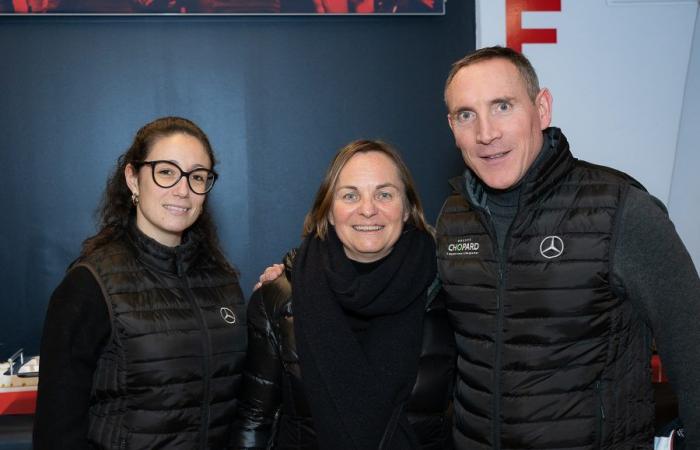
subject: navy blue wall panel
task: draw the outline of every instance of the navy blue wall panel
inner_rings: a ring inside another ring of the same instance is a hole
[[[110,169],[140,126],[158,116],[181,115],[196,121],[209,135],[218,154],[220,178],[210,198],[227,255],[241,271],[243,288],[247,294],[261,270],[298,244],[302,221],[330,158],[338,148],[355,138],[381,138],[398,146],[413,171],[431,222],[435,219],[448,189],[446,179],[461,172],[463,166],[447,125],[442,98],[443,82],[451,62],[474,48],[474,1],[454,0],[448,3],[445,17],[325,17],[321,16],[271,17],[0,17],[0,168],[2,172],[0,238],[0,358],[20,346],[37,352],[45,309],[51,293],[78,252],[83,239],[95,232],[93,215]]]

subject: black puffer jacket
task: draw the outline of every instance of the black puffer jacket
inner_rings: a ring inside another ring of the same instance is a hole
[[[99,249],[76,265],[90,269],[101,287],[110,316],[112,333],[96,364],[92,388],[88,436],[92,449],[220,449],[227,445],[246,345],[244,302],[236,274],[217,263],[204,251],[195,236],[175,248],[164,247],[134,228],[127,238],[113,242]]]
[[[318,450],[311,412],[304,393],[296,347],[293,322],[293,302],[291,288],[291,258],[287,258],[285,275],[257,290],[253,295],[248,306],[248,358],[233,433],[234,449],[260,449],[264,448],[306,450]],[[432,300],[427,303],[424,321],[423,341],[416,383],[406,407],[407,416],[424,450],[452,449],[450,436],[452,387],[454,381],[456,352],[453,334],[448,323],[442,293],[430,294]]]
[[[447,299],[450,320],[458,336],[460,378],[456,386],[454,442],[459,448],[484,450],[515,449],[625,450],[650,448],[653,425],[653,404],[649,368],[651,335],[634,303],[620,295],[611,283],[610,268],[621,204],[631,188],[641,188],[633,179],[617,171],[574,159],[565,138],[558,129],[548,129],[552,149],[546,160],[528,172],[521,185],[518,210],[500,252],[496,240],[494,221],[486,205],[486,191],[470,171],[453,185],[456,191],[445,203],[438,222],[438,264]]]

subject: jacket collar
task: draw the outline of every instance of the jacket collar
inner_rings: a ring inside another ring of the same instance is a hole
[[[537,202],[547,192],[570,170],[575,161],[570,151],[568,141],[559,128],[551,127],[543,131],[545,137],[542,152],[545,152],[528,170],[520,183],[520,207],[527,206]],[[487,204],[487,194],[484,184],[474,173],[471,169],[467,168],[462,176],[456,177],[450,180],[451,186],[468,200],[472,207],[488,211]]]
[[[147,236],[138,229],[133,221],[128,229],[128,239],[135,249],[139,260],[146,265],[160,271],[170,273],[177,276],[182,276],[187,272],[196,260],[201,248],[199,236],[193,231],[185,233],[181,244],[175,247],[169,247],[161,244]]]

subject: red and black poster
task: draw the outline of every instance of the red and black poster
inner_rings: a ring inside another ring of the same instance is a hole
[[[0,0],[0,14],[32,15],[37,14],[117,15],[130,14],[302,14],[444,14],[444,0]]]

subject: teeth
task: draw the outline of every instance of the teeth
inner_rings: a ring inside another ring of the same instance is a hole
[[[166,205],[165,207],[168,209],[181,212],[187,212],[189,208],[180,207],[171,205]]]
[[[382,226],[374,225],[376,226],[365,225],[367,226],[353,226],[354,229],[358,231],[376,231],[380,230],[384,227]]]
[[[505,152],[501,153],[499,153],[494,155],[488,156],[487,159],[494,159],[502,157],[507,153]]]

